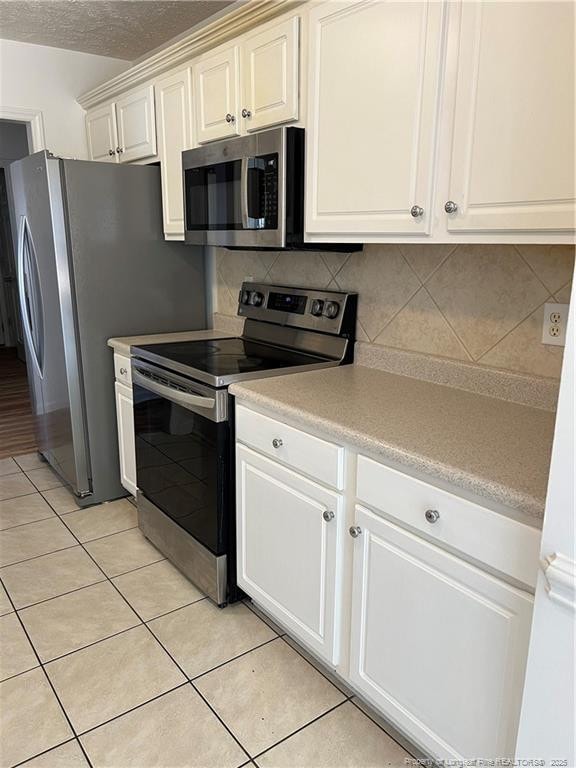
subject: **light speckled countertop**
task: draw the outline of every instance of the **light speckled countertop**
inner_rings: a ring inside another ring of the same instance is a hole
[[[543,517],[555,415],[551,412],[454,388],[358,365],[351,365],[319,371],[286,375],[232,385],[230,391],[241,401],[267,409],[279,419],[325,435],[399,468],[406,467],[407,472],[449,488],[461,489],[468,498],[474,498],[496,510],[539,528]]]
[[[210,329],[212,330],[194,331],[188,331],[147,335],[110,338],[108,341],[108,346],[112,347],[114,351],[130,357],[130,347],[133,346],[158,343],[167,343],[175,341],[190,341],[208,339],[215,339],[233,336],[236,334],[218,329]]]

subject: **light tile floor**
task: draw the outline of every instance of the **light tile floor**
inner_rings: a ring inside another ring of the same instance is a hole
[[[23,765],[40,768],[235,768],[379,768],[411,764],[410,755],[384,731],[345,687],[314,662],[274,624],[247,603],[218,609],[191,584],[139,533],[134,506],[124,499],[79,511],[72,495],[35,454],[0,461],[0,768]]]

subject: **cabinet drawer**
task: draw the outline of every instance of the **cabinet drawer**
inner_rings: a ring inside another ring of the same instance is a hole
[[[116,380],[122,382],[128,386],[132,386],[131,367],[131,363],[130,358],[116,353],[114,355],[114,362],[115,376]]]
[[[326,441],[250,410],[240,405],[236,405],[236,435],[238,440],[275,459],[331,487],[342,489],[344,480],[344,451],[342,447]]]
[[[516,521],[397,471],[363,456],[358,457],[357,498],[395,520],[425,534],[433,539],[529,586],[534,587],[538,568],[541,532],[536,529]],[[428,522],[426,515],[428,509],[438,514],[434,522]]]

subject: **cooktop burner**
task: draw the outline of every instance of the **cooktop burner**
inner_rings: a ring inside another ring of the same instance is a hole
[[[191,376],[200,371],[215,379],[214,383],[218,386],[228,383],[228,378],[233,377],[235,381],[244,374],[301,366],[314,365],[325,362],[325,358],[318,356],[262,343],[241,337],[165,343],[141,346],[134,352],[160,364],[186,373]]]

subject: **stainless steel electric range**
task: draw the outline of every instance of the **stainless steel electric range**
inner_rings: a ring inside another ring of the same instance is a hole
[[[242,596],[236,585],[234,478],[234,402],[227,389],[231,383],[287,373],[313,370],[352,362],[356,316],[357,294],[250,283],[244,283],[240,292],[238,314],[246,318],[243,335],[206,340],[165,343],[132,347],[132,358],[139,525],[146,537],[208,596],[221,606]]]

